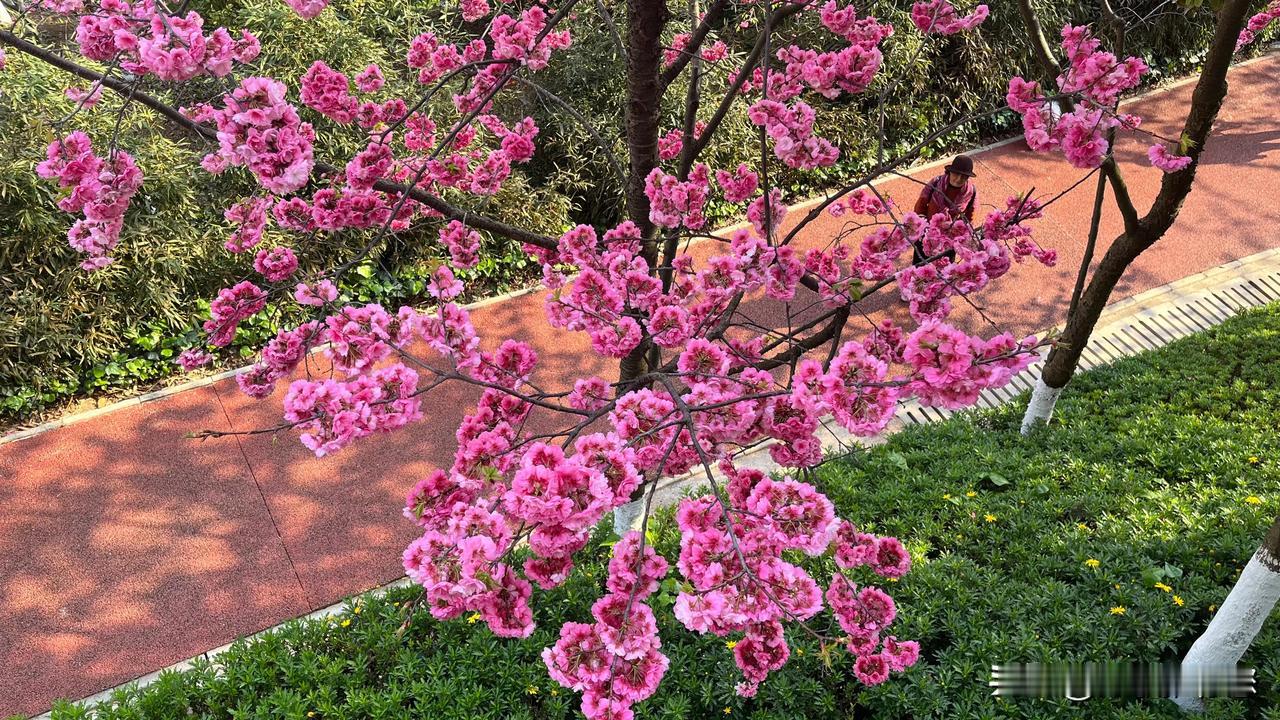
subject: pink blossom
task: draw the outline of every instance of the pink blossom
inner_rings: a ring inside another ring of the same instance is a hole
[[[890,669],[890,661],[882,654],[861,655],[855,662],[854,675],[865,684],[871,686],[883,683],[888,677]]]
[[[439,236],[441,242],[449,251],[453,263],[456,267],[467,269],[474,267],[478,264],[481,239],[480,235],[459,221],[453,220],[445,228],[441,229]]]
[[[292,250],[286,247],[277,247],[270,250],[260,250],[255,257],[254,268],[270,282],[281,282],[292,276],[298,266],[298,261]]]
[[[301,18],[309,20],[313,19],[319,15],[328,5],[328,0],[284,0]]]
[[[962,17],[947,0],[928,0],[916,3],[912,6],[911,14],[913,22],[920,31],[949,35],[976,27],[986,20],[989,14],[989,7],[984,4],[976,6],[972,13]]]
[[[319,307],[327,303],[335,301],[338,296],[338,289],[330,280],[325,279],[313,284],[300,283],[296,286],[294,295],[295,299],[299,304]]]
[[[200,348],[189,348],[180,353],[176,361],[179,366],[185,371],[189,372],[199,367],[209,364],[213,359],[212,355]]]
[[[246,318],[255,314],[265,307],[267,297],[265,292],[249,281],[244,281],[231,288],[223,289],[211,303],[210,310],[211,318],[204,323],[204,331],[210,335],[209,342],[216,346],[223,347],[230,344],[239,323]]]
[[[385,82],[384,77],[380,68],[377,64],[370,64],[356,76],[355,83],[360,92],[365,93],[372,93],[376,92],[382,88]]]
[[[58,201],[58,207],[65,212],[84,215],[69,230],[67,235],[70,246],[89,256],[81,264],[81,268],[90,271],[101,269],[112,262],[109,253],[118,243],[123,224],[123,218],[133,196],[141,186],[143,178],[132,157],[127,152],[117,151],[107,161],[93,153],[91,140],[83,132],[75,131],[64,138],[50,143],[46,151],[46,159],[36,166],[37,175],[45,179],[57,179],[61,188],[70,188],[70,193]]]
[[[1148,150],[1147,155],[1152,165],[1167,173],[1178,172],[1189,166],[1192,161],[1191,157],[1174,155],[1163,144],[1154,144]]]

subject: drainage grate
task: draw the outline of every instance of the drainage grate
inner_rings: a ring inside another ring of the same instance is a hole
[[[1261,277],[1241,280],[1200,295],[1176,298],[1157,308],[1140,311],[1130,320],[1105,327],[1095,333],[1081,355],[1080,369],[1086,370],[1110,364],[1124,357],[1161,347],[1181,338],[1210,329],[1243,310],[1262,306],[1280,300],[1280,271]],[[1040,376],[1043,358],[1016,376],[1003,388],[985,391],[979,397],[977,408],[992,408],[1005,403],[1031,389]],[[914,400],[905,404],[900,417],[908,424],[932,423],[950,417],[953,412],[939,408],[924,408]]]

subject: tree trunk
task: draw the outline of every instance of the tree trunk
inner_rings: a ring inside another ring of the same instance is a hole
[[[1198,669],[1234,667],[1241,659],[1280,598],[1280,518],[1276,519],[1263,544],[1248,562],[1236,583],[1205,631],[1191,647],[1183,660],[1181,673],[1183,691],[1175,701],[1185,710],[1191,712],[1201,712],[1204,708],[1202,700],[1194,695]]]
[[[655,229],[649,218],[650,205],[645,190],[645,179],[658,162],[659,115],[663,91],[659,75],[662,51],[661,33],[670,16],[665,0],[628,0],[627,63],[627,108],[626,139],[629,158],[629,175],[626,186],[626,215],[641,231],[644,242],[643,256],[650,268],[656,268],[658,256]],[[629,382],[646,372],[650,341],[646,337],[619,363],[620,394],[630,388]]]
[[[646,238],[651,237],[653,226],[649,219],[649,203],[645,191],[645,180],[650,171],[658,165],[659,114],[662,94],[659,78],[662,49],[661,34],[670,15],[665,0],[628,0],[627,63],[627,110],[626,139],[629,158],[629,174],[626,190],[627,217],[639,227]]]

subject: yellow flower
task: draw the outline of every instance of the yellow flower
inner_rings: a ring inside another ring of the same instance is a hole
[[[482,619],[482,615],[478,613],[475,613],[467,618],[468,624],[473,624]]]
[[[731,714],[732,711],[730,707],[726,707],[722,710],[723,714],[727,715]]]
[[[991,514],[985,514],[984,517],[985,521],[989,523],[995,522],[997,518]]]
[[[796,647],[796,653],[799,657],[804,655],[804,648],[800,647]]]
[[[942,495],[942,499],[947,500],[951,500],[952,498],[951,494],[947,493]]]
[[[1158,582],[1154,584],[1155,588],[1163,591],[1167,593],[1171,592],[1172,588],[1164,583]]]
[[[1216,604],[1211,604],[1208,608],[1209,612],[1214,612],[1217,608]]]
[[[346,618],[348,619],[345,619],[340,623],[341,627],[346,627],[350,626],[351,622],[351,618]]]
[[[1110,609],[1110,614],[1115,615],[1124,615],[1127,611],[1125,607],[1121,606],[1115,606]]]
[[[1090,558],[1085,561],[1085,566],[1092,568],[1096,568],[1100,566],[1100,561],[1094,558]]]
[[[899,582],[899,578],[895,577],[890,577],[892,578],[887,578],[888,582],[895,583]]]
[[[1172,598],[1174,603],[1179,607],[1185,606],[1185,601],[1181,597],[1177,595],[1173,595]]]
[[[1260,460],[1257,456],[1250,456],[1247,461],[1251,464],[1257,464],[1261,461]]]
[[[555,687],[551,687],[550,694],[553,696],[558,696],[558,691]]]
[[[733,640],[729,640],[724,643],[728,649],[732,650],[737,646],[737,641]]]
[[[1262,503],[1262,501],[1259,497],[1251,495],[1244,499],[1246,503],[1254,505],[1258,505]]]
[[[1078,527],[1082,530],[1088,531],[1090,529],[1088,525],[1082,522],[1078,523]]]
[[[967,497],[971,498],[976,496],[977,495],[976,491],[971,491],[966,492],[966,497]]]
[[[529,695],[537,695],[539,691],[537,687],[531,685],[526,688],[526,693]]]
[[[353,610],[353,613],[357,615],[360,614],[362,610],[362,606],[358,605],[356,605]]]
[[[313,717],[315,716],[315,712],[313,711],[308,711],[307,716],[308,717]]]
[[[1121,587],[1119,583],[1114,584],[1114,588],[1118,590]]]

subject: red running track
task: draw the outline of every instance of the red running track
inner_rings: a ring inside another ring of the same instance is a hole
[[[254,404],[226,380],[0,446],[0,715],[43,712],[56,697],[83,697],[394,579],[401,574],[399,556],[415,532],[400,515],[404,494],[429,468],[451,462],[454,430],[474,395],[465,388],[443,387],[425,398],[426,420],[400,433],[372,438],[331,458],[316,460],[290,435],[233,437],[200,442],[183,438],[192,429],[255,429],[278,423],[280,399]],[[1280,97],[1280,55],[1233,69],[1228,101],[1203,159],[1193,191],[1175,228],[1132,267],[1113,297],[1117,300],[1280,244],[1280,207],[1264,189],[1280,187],[1280,127],[1276,122],[1275,98]],[[1026,333],[1060,324],[1084,242],[1093,190],[1092,180],[1075,189],[1038,221],[1038,239],[1059,252],[1060,263],[1052,270],[1028,262],[976,299],[1003,328]],[[586,338],[552,333],[546,324],[540,293],[500,301],[472,312],[488,345],[512,336],[532,339],[541,357],[539,383],[611,371],[606,362],[583,368]],[[979,200],[989,208],[1015,192],[1057,193],[1081,177],[1058,156],[1031,154],[1020,141],[977,154]],[[1192,87],[1186,85],[1136,101],[1135,109],[1155,132],[1174,137]],[[1161,174],[1145,161],[1145,144],[1127,140],[1118,150],[1135,203],[1144,208],[1155,195]],[[895,180],[880,187],[902,203],[914,200],[915,181]],[[839,221],[824,217],[804,235],[809,244],[839,232]],[[888,292],[871,300],[877,314],[902,312]],[[956,317],[975,331],[986,325],[971,308],[959,307]],[[1119,226],[1112,211],[1104,221],[1099,258]],[[939,170],[916,172],[925,181]]]

